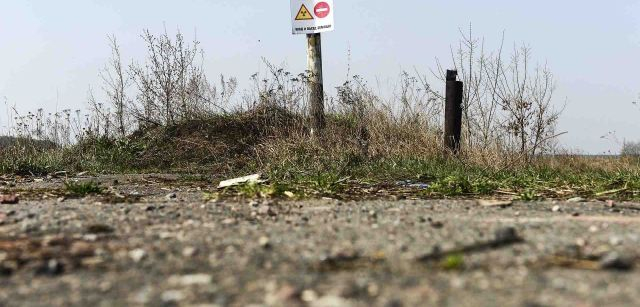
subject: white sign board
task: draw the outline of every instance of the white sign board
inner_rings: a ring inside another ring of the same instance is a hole
[[[294,34],[308,34],[326,32],[334,30],[334,11],[333,0],[291,0],[292,32]]]

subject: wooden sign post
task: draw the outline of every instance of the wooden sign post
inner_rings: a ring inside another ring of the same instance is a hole
[[[291,0],[292,30],[293,34],[307,34],[307,53],[309,96],[309,112],[312,117],[314,133],[323,129],[325,125],[324,110],[324,92],[323,85],[322,52],[321,33],[334,30],[333,0]]]

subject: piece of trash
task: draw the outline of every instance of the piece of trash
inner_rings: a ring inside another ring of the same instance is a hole
[[[247,176],[231,179],[220,182],[219,186],[218,187],[219,189],[224,188],[235,186],[242,184],[253,183],[257,184],[266,182],[266,180],[261,179],[263,175],[259,174],[255,174]]]
[[[407,188],[420,189],[427,189],[431,186],[430,185],[425,183],[419,182],[414,182],[411,180],[403,180],[395,182],[395,185]]]
[[[585,199],[581,197],[573,197],[575,198],[568,199],[567,202],[572,202],[577,203],[582,202],[586,202],[586,199]]]
[[[16,204],[19,202],[19,198],[16,194],[6,195],[0,194],[0,204]]]
[[[286,196],[290,198],[294,198],[295,196],[295,194],[294,193],[289,191],[285,191],[284,194]]]
[[[503,208],[511,206],[514,202],[507,200],[479,200],[477,201],[478,205],[485,207],[501,207]]]
[[[429,188],[429,184],[421,183],[414,183],[416,184],[411,184],[406,187],[417,189],[427,189]]]

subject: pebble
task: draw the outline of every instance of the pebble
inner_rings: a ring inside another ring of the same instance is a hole
[[[516,241],[520,239],[515,228],[513,227],[505,227],[497,229],[494,233],[496,241],[501,242],[507,242]]]
[[[142,249],[135,249],[129,252],[129,256],[133,261],[137,263],[144,259],[146,256],[146,252]]]
[[[313,290],[304,290],[301,295],[301,299],[305,302],[309,303],[317,300],[318,298],[318,297],[317,293]]]
[[[54,276],[61,275],[64,271],[64,265],[57,260],[55,259],[51,259],[42,265],[36,270],[36,274],[41,275],[45,275]]]
[[[610,236],[609,243],[613,246],[617,246],[622,244],[623,243],[623,239],[617,236],[612,236],[611,238]]]
[[[165,196],[165,199],[169,200],[173,200],[177,199],[177,194],[174,192],[170,193]]]
[[[261,247],[266,249],[271,247],[270,239],[268,237],[264,236],[259,239],[259,244]]]
[[[258,209],[258,213],[261,215],[276,216],[277,214],[270,206],[264,205],[266,206],[262,206]]]
[[[183,300],[185,296],[183,292],[182,291],[174,290],[170,290],[162,293],[161,296],[162,301],[166,303],[177,303]]]
[[[114,230],[111,226],[103,224],[93,224],[88,226],[87,227],[86,232],[92,234],[105,234],[114,232]]]
[[[561,211],[561,207],[557,205],[552,208],[552,212],[559,212]]]
[[[237,223],[237,220],[232,218],[228,218],[222,221],[223,226],[224,225],[232,225]]]
[[[185,257],[189,258],[194,256],[197,252],[198,251],[197,248],[193,247],[187,247],[183,249],[182,253],[183,257]]]
[[[184,286],[185,287],[197,285],[202,285],[211,284],[213,277],[207,274],[192,274],[188,275],[173,275],[168,279],[168,283],[172,285]]]
[[[633,269],[633,261],[629,258],[621,256],[620,254],[614,251],[607,254],[601,259],[599,264],[602,269],[610,270],[614,270],[627,271]]]
[[[354,305],[349,302],[349,301],[341,297],[328,295],[320,298],[310,304],[311,307],[349,307]]]

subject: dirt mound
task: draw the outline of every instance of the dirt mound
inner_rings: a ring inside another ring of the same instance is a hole
[[[194,164],[198,165],[223,163],[229,168],[235,168],[242,167],[251,161],[255,151],[255,147],[270,138],[286,135],[289,128],[302,122],[302,118],[282,108],[271,106],[262,106],[247,111],[230,114],[221,114],[201,119],[184,121],[174,125],[149,128],[135,132],[129,140],[139,149],[136,162],[138,167],[178,167]]]

